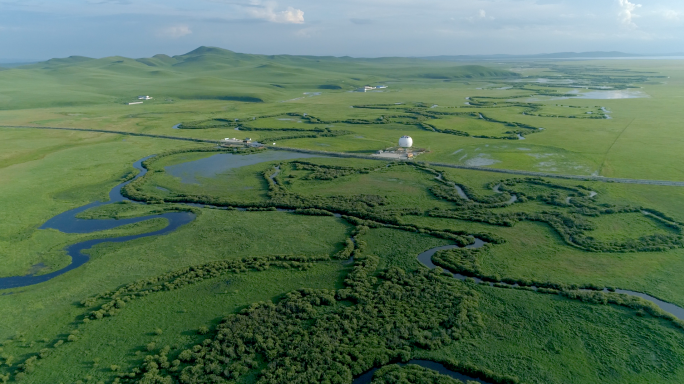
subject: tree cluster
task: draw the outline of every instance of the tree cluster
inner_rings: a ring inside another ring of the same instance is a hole
[[[227,317],[205,341],[181,352],[176,358],[181,362],[174,365],[166,355],[158,355],[148,358],[139,371],[122,375],[122,380],[151,383],[178,382],[185,384],[196,383],[226,383],[240,379],[250,372],[258,370],[257,383],[289,382],[294,383],[350,383],[354,377],[376,366],[382,366],[391,362],[408,360],[416,349],[428,350],[440,348],[457,340],[479,334],[484,326],[479,312],[477,294],[463,285],[458,288],[450,281],[432,271],[419,271],[409,274],[397,268],[375,275],[378,258],[368,257],[357,262],[345,280],[345,288],[335,291],[305,289],[289,293],[278,303],[267,302],[254,304],[240,313]]]
[[[382,168],[378,167],[367,167],[359,168],[331,165],[322,165],[304,161],[293,161],[289,163],[292,164],[296,170],[301,170],[310,171],[310,173],[302,179],[307,180],[330,180],[358,173],[368,173]]]

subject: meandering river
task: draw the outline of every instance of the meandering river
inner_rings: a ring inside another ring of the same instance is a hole
[[[87,262],[90,258],[84,251],[98,244],[109,242],[118,243],[145,237],[168,234],[195,219],[195,215],[190,212],[171,212],[126,219],[96,219],[92,220],[80,219],[75,217],[80,213],[93,208],[127,200],[121,193],[121,189],[127,184],[145,175],[147,171],[141,163],[152,156],[149,156],[133,163],[133,167],[140,171],[134,178],[116,186],[109,192],[109,202],[95,202],[62,213],[52,218],[42,225],[39,229],[56,229],[65,233],[91,233],[116,228],[124,225],[136,223],[156,218],[164,218],[168,220],[168,225],[162,229],[156,231],[134,235],[86,240],[66,247],[66,252],[71,258],[71,263],[62,269],[43,275],[33,275],[17,276],[0,278],[0,289],[23,287],[44,282],[81,266]]]
[[[182,226],[193,221],[196,215],[191,212],[172,212],[125,219],[81,219],[76,217],[81,213],[90,209],[123,201],[130,201],[120,193],[123,187],[134,180],[142,177],[148,172],[141,163],[155,155],[151,155],[137,161],[132,166],[140,172],[135,177],[114,187],[109,193],[109,202],[95,202],[58,214],[43,224],[39,229],[55,229],[64,233],[81,234],[93,233],[116,228],[157,218],[165,218],[168,222],[167,226],[159,230],[135,235],[91,239],[67,246],[65,250],[71,258],[71,263],[67,266],[51,273],[40,275],[32,274],[0,278],[0,290],[5,289],[29,286],[44,282],[77,268],[89,261],[90,257],[84,251],[104,242],[119,243],[146,237],[168,234]],[[218,154],[202,159],[167,167],[170,174],[180,177],[182,181],[191,183],[196,182],[195,176],[204,177],[212,177],[229,169],[270,161],[298,158],[319,157],[315,155],[281,152],[268,152],[249,155]],[[185,204],[194,207],[214,207],[198,204]],[[293,210],[278,209],[278,211],[293,212]],[[278,170],[272,177],[277,175]]]
[[[67,246],[65,250],[71,258],[71,263],[62,269],[43,275],[26,275],[0,278],[0,289],[23,287],[44,282],[81,266],[91,258],[84,251],[102,243],[109,242],[117,243],[147,237],[167,234],[196,219],[192,212],[171,212],[126,219],[78,219],[77,215],[89,209],[128,200],[121,194],[122,188],[129,183],[144,176],[147,172],[141,163],[153,156],[149,156],[135,162],[132,166],[140,171],[135,177],[114,187],[109,193],[109,202],[94,202],[65,212],[55,216],[42,225],[40,229],[56,229],[65,233],[91,233],[120,227],[124,225],[137,223],[156,218],[163,218],[169,221],[167,226],[159,230],[136,235],[91,239]],[[263,155],[257,154],[240,156],[228,154],[220,154],[166,168],[171,173],[182,178],[184,182],[196,182],[196,171],[201,170],[201,176],[210,177],[227,169],[269,161],[290,159],[294,157],[314,157],[300,154],[279,153]],[[654,303],[663,310],[674,315],[678,318],[684,320],[684,309],[643,293],[625,290],[616,290],[616,292],[643,298]],[[436,267],[431,258],[437,251],[458,248],[457,244],[431,248],[418,256],[418,262],[431,269]],[[475,242],[466,248],[479,248],[487,244],[480,239],[474,238]],[[467,199],[467,195],[454,183],[449,183],[456,188],[460,196]],[[466,276],[452,273],[452,277],[463,280]],[[501,193],[499,184],[494,187],[494,193]],[[509,205],[517,200],[517,196],[512,195]],[[188,168],[188,163],[194,163],[194,171],[190,172],[193,167]],[[188,206],[207,207],[199,204],[187,204]],[[272,180],[281,170],[277,167]],[[592,191],[591,198],[597,194]],[[292,212],[292,210],[282,210],[278,211]],[[436,177],[441,180],[441,174]]]

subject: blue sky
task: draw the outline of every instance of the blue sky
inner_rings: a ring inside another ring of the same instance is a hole
[[[684,52],[684,1],[680,0],[317,0],[34,0],[0,0],[0,61],[31,60],[78,55],[97,57],[116,55],[131,57],[147,57],[158,53],[181,54],[203,45],[216,46],[240,52],[272,54],[347,55],[360,57],[445,55],[502,53],[521,54],[571,51],[615,50],[638,53]]]

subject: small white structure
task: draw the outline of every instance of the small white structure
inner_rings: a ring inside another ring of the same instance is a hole
[[[126,103],[126,105],[130,105],[143,104],[143,102],[130,102]]]
[[[411,137],[409,136],[402,136],[399,140],[399,147],[405,148],[409,148],[412,147],[413,143],[413,141]]]
[[[153,98],[150,96],[145,95],[142,95],[138,96],[138,99],[141,100],[150,100]]]
[[[226,144],[232,144],[236,145],[240,144],[242,145],[251,143],[251,141],[243,140],[245,139],[230,138],[226,138],[222,141]]]

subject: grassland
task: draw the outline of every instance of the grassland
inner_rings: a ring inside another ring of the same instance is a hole
[[[684,375],[684,337],[681,322],[661,315],[642,302],[617,302],[614,295],[574,298],[571,285],[621,288],[643,292],[684,307],[683,188],[558,180],[516,180],[497,173],[406,165],[363,159],[315,158],[269,160],[185,180],[168,169],[215,157],[212,145],[101,133],[0,128],[0,277],[50,273],[70,263],[63,247],[89,239],[148,233],[166,225],[158,219],[86,235],[38,229],[50,217],[93,201],[106,200],[110,189],[135,173],[132,162],[153,154],[160,155],[148,164],[149,173],[126,190],[132,198],[149,204],[118,203],[83,212],[79,217],[87,219],[139,217],[184,207],[187,202],[208,203],[227,209],[193,207],[198,218],[170,234],[93,247],[87,264],[42,284],[0,291],[0,382],[134,382],[160,379],[186,383],[194,365],[213,370],[210,360],[223,361],[219,374],[240,383],[298,381],[347,383],[369,368],[415,357],[444,362],[498,382],[543,383],[679,383]],[[143,59],[70,57],[0,72],[0,125],[29,125],[101,129],[217,140],[226,137],[268,139],[289,147],[367,154],[396,145],[397,137],[408,133],[419,147],[429,149],[419,160],[571,174],[684,181],[678,130],[682,107],[677,92],[684,75],[676,61],[493,64],[465,66],[411,59],[381,60],[245,55],[203,47],[186,55]],[[491,243],[457,266],[478,277],[540,282],[565,287],[550,294],[461,282],[424,270],[415,255],[436,246],[469,242],[468,234],[487,239]],[[628,99],[589,99],[565,95],[604,90],[599,86],[647,97]],[[226,340],[239,340],[249,352],[223,355]],[[140,93],[155,97],[141,105],[123,105]],[[366,84],[389,86],[375,92],[350,92]],[[471,198],[463,200],[446,180],[461,186]],[[510,194],[520,197],[514,204],[501,204]],[[503,178],[503,196],[492,190]],[[644,208],[667,219],[643,214]]]
[[[583,306],[551,296],[545,296],[499,289],[483,288],[479,307],[486,313],[485,322],[488,333],[472,343],[459,343],[436,351],[420,353],[417,357],[438,360],[447,356],[453,359],[462,360],[497,371],[514,371],[524,382],[533,383],[621,383],[678,382],[684,373],[678,361],[681,347],[680,332],[633,316],[618,308],[598,308],[594,306]],[[667,351],[653,345],[651,337],[633,338],[629,336],[643,332],[674,347]],[[643,356],[650,356],[651,361],[646,360]],[[511,353],[525,351],[522,355]]]
[[[544,128],[543,132],[527,136],[525,141],[498,141],[439,134],[403,124],[374,125],[336,124],[330,129],[349,130],[355,133],[343,137],[285,140],[278,144],[308,148],[358,152],[372,152],[394,145],[397,135],[408,134],[415,138],[416,145],[432,150],[423,159],[444,162],[465,163],[477,157],[490,158],[498,167],[530,170],[623,177],[680,180],[682,175],[677,168],[678,152],[673,150],[678,136],[674,127],[681,117],[676,90],[684,77],[675,61],[617,62],[593,62],[585,66],[573,64],[519,65],[497,64],[497,77],[480,77],[484,72],[471,68],[472,73],[440,79],[421,77],[411,63],[399,61],[388,66],[384,76],[370,70],[375,65],[372,61],[351,63],[333,59],[317,62],[304,58],[237,57],[229,52],[201,50],[169,61],[140,61],[118,58],[60,61],[5,71],[0,76],[7,101],[0,117],[1,124],[29,124],[124,130],[218,139],[225,137],[274,137],[274,132],[237,132],[233,129],[171,130],[173,125],[213,119],[239,120],[246,123],[253,117],[291,113],[307,113],[325,120],[375,119],[386,112],[377,110],[357,110],[349,106],[397,103],[439,105],[433,111],[479,111],[499,120],[516,122]],[[577,98],[558,99],[537,94],[564,94],[578,89],[569,86],[603,86],[624,87],[625,81],[642,93],[643,98],[602,100]],[[437,127],[501,136],[505,131],[497,124],[460,117],[433,120]],[[326,126],[277,120],[281,116],[254,122],[255,126],[276,128],[297,127],[312,128]],[[606,107],[612,119],[565,118],[599,111],[598,107]],[[390,84],[383,92],[348,92],[367,84]],[[136,106],[122,105],[138,94],[150,94],[156,98]],[[569,85],[536,83],[536,76],[576,81]],[[61,84],[72,83],[73,92],[54,85],[61,97],[52,96],[45,84]],[[503,77],[508,69],[532,78],[527,82]],[[488,103],[498,102],[498,107],[465,105],[466,97]],[[437,62],[425,67],[448,71],[455,66]],[[263,102],[239,101],[240,95],[250,95]],[[61,100],[68,105],[51,107],[47,101]],[[529,101],[539,106],[536,112],[529,112]],[[337,83],[340,89],[318,88]],[[201,74],[211,74],[211,80],[201,78]]]

